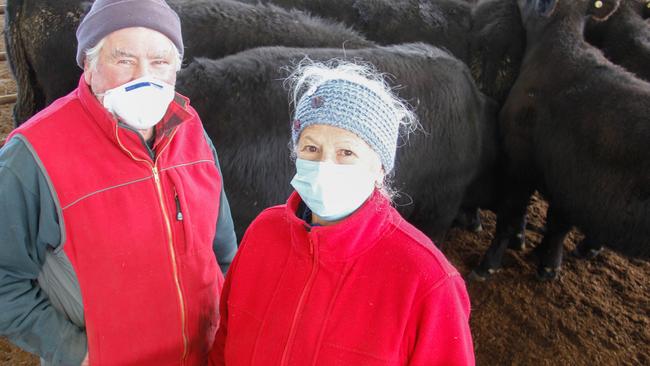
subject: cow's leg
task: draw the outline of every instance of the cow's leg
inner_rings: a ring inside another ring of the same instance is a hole
[[[510,233],[508,239],[508,248],[518,250],[524,250],[526,246],[525,234],[527,223],[526,210],[516,223],[514,220],[511,223],[512,227],[507,231]]]
[[[478,232],[482,231],[482,226],[479,211],[479,209],[475,207],[470,208],[464,207],[459,210],[459,211],[454,221],[454,226],[466,230],[478,233]]]
[[[574,251],[572,251],[572,255],[578,258],[583,259],[590,259],[594,258],[603,250],[603,246],[601,243],[597,242],[587,236],[579,243]]]
[[[501,268],[502,257],[505,251],[510,245],[514,237],[521,233],[522,227],[522,217],[525,217],[528,202],[532,193],[532,189],[517,188],[512,190],[508,196],[500,206],[497,213],[497,222],[495,236],[490,246],[484,255],[480,264],[470,275],[470,279],[480,280],[484,280]]]
[[[538,278],[543,281],[553,280],[557,277],[562,261],[564,239],[570,230],[572,225],[567,222],[554,208],[552,204],[549,204],[546,223],[546,233],[541,243],[535,250],[539,260],[538,273]]]

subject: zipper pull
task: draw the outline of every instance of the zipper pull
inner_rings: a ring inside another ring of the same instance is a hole
[[[180,201],[177,193],[175,187],[174,190],[176,207],[176,217],[177,221],[183,221],[183,215],[181,209]]]
[[[155,165],[154,167],[153,165],[152,170],[155,182],[158,183],[160,182],[159,174],[158,169]]]

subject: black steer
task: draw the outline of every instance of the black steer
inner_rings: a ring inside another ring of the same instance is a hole
[[[504,102],[518,75],[525,49],[526,37],[516,0],[485,0],[478,3],[472,11],[473,26],[472,26],[469,64],[477,84],[483,93],[493,98],[500,104]]]
[[[301,9],[320,16],[341,21],[361,32],[369,39],[385,45],[412,42],[424,42],[446,49],[459,58],[467,63],[471,24],[471,10],[473,1],[453,0],[260,0],[266,3],[273,3],[284,7]]]
[[[618,10],[605,22],[592,21],[588,23],[586,35],[588,41],[601,49],[606,57],[614,63],[622,66],[646,81],[650,81],[650,24],[644,17],[644,10],[650,11],[650,0],[623,0]]]
[[[75,31],[81,19],[93,2],[77,0],[8,0],[5,13],[5,40],[10,66],[17,82],[18,100],[14,108],[14,123],[19,125],[37,112],[75,88],[82,71],[75,63],[76,47]],[[375,45],[352,30],[338,23],[309,16],[299,11],[290,11],[271,5],[251,5],[229,0],[168,0],[169,5],[178,12],[182,22],[186,61],[194,57],[216,58],[258,46],[282,45],[300,47],[340,47],[351,48],[370,47]]]
[[[483,278],[498,269],[513,228],[524,214],[529,197],[534,189],[539,189],[549,201],[546,235],[537,250],[540,260],[538,273],[542,279],[554,279],[561,264],[563,239],[573,223],[594,243],[603,243],[625,255],[648,259],[650,252],[650,135],[650,84],[607,60],[600,51],[583,40],[586,19],[605,20],[619,7],[620,0],[520,0],[519,4],[527,34],[527,48],[519,76],[500,114],[501,138],[508,160],[509,197],[499,210],[496,237],[473,276]]]
[[[421,129],[400,141],[396,161],[395,187],[400,192],[395,203],[406,217],[434,239],[442,239],[460,208],[481,206],[490,196],[490,189],[494,188],[493,175],[497,146],[493,103],[482,95],[475,85],[467,68],[463,63],[441,50],[423,43],[358,50],[323,49],[261,48],[247,51],[218,60],[198,59],[178,74],[178,90],[189,97],[202,118],[205,127],[218,149],[223,174],[239,238],[251,221],[262,209],[285,201],[291,190],[289,183],[294,173],[294,166],[289,156],[290,125],[291,117],[287,90],[282,85],[287,74],[286,66],[296,63],[308,55],[313,60],[327,60],[334,58],[371,62],[381,71],[394,76],[391,85],[402,86],[398,94],[413,105],[422,125]]]

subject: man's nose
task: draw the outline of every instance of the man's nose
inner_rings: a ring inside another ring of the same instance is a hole
[[[136,79],[147,76],[151,76],[153,71],[148,63],[144,62],[139,62],[134,76],[133,75],[133,79]]]

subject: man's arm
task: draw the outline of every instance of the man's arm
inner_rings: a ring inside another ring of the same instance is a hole
[[[61,232],[56,206],[45,177],[38,167],[32,154],[20,139],[13,138],[0,151],[0,334],[7,336],[12,342],[27,351],[38,355],[54,365],[80,365],[87,351],[86,336],[84,330],[75,325],[62,313],[54,307],[48,297],[38,284],[37,279],[43,267],[47,251],[61,244]]]
[[[225,184],[223,184],[223,179],[216,150],[209,136],[204,131],[205,137],[212,151],[217,167],[222,178],[222,184],[220,198],[220,204],[215,237],[213,244],[213,248],[214,252],[223,274],[225,275],[237,251],[237,241],[232,217],[228,200],[225,191]]]

